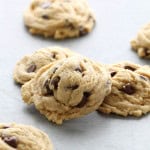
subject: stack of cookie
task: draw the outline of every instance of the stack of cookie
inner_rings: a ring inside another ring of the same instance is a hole
[[[112,65],[103,65],[93,61],[78,54],[66,48],[54,47],[39,50],[30,56],[26,56],[19,61],[15,67],[14,76],[15,81],[24,84],[21,89],[22,97],[24,101],[28,104],[34,104],[37,109],[51,121],[57,124],[62,124],[63,120],[66,120],[80,117],[96,110],[100,112],[109,113],[114,113],[125,116],[129,115],[138,116],[145,114],[150,111],[150,66],[142,66],[132,63],[128,62],[124,62]]]
[[[31,55],[23,57],[16,65],[14,71],[14,80],[18,83],[22,85],[21,92],[23,101],[28,104],[33,104],[39,112],[47,117],[47,119],[57,124],[62,124],[64,120],[67,120],[83,116],[97,110],[97,111],[108,114],[113,113],[124,116],[132,115],[138,117],[149,112],[150,110],[150,66],[142,66],[129,62],[123,62],[116,64],[106,65],[95,62],[66,48],[56,47],[51,47],[38,50]],[[95,24],[94,16],[86,0],[33,0],[24,15],[24,20],[25,24],[28,28],[30,33],[35,34],[42,35],[45,37],[51,37],[55,39],[62,39],[82,36],[92,31]],[[0,124],[0,150],[53,150],[52,142],[45,133],[33,127],[13,123],[11,124]],[[131,45],[141,58],[150,58],[150,23],[140,30],[136,38],[131,41]]]
[[[28,104],[34,103],[35,107],[50,120],[58,124],[60,124],[65,120],[76,118],[97,110],[100,105],[103,101],[106,96],[110,93],[111,89],[111,84],[110,75],[104,65],[99,64],[69,50],[63,48],[53,47],[39,50],[30,56],[26,56],[21,60],[17,64],[15,68],[14,75],[14,80],[20,83],[24,84],[21,89],[22,95],[23,100]]]
[[[110,77],[105,68],[101,65],[80,56],[76,53],[64,48],[52,47],[54,48],[46,48],[39,50],[32,55],[26,56],[17,63],[14,72],[14,78],[17,83],[24,84],[22,87],[22,96],[24,101],[29,104],[34,103],[37,109],[50,120],[58,124],[61,124],[63,120],[67,120],[72,118],[76,118],[89,113],[97,109],[102,102],[104,98],[110,91],[111,83],[109,82]],[[95,24],[95,20],[92,12],[86,0],[33,0],[24,15],[24,20],[25,24],[28,28],[30,33],[35,34],[42,35],[46,37],[51,37],[55,39],[62,39],[82,36],[90,32],[93,28]],[[51,141],[46,134],[34,127],[16,124],[0,124],[0,150],[52,150],[53,148]]]

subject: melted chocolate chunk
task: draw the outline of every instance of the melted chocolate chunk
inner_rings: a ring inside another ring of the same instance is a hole
[[[113,77],[115,76],[117,72],[115,71],[113,71],[110,73],[112,78]]]
[[[49,20],[50,19],[48,15],[42,15],[42,18],[46,20]]]
[[[33,64],[31,66],[30,65],[28,69],[27,67],[27,72],[30,73],[35,71],[36,70],[36,66],[37,65]]]
[[[60,78],[61,77],[57,76],[51,81],[51,85],[53,85],[55,90],[56,89],[58,88],[58,84],[60,80]]]
[[[4,129],[10,128],[10,126],[3,126],[3,130]]]
[[[83,77],[87,74],[84,73],[82,73],[82,77]]]
[[[120,90],[121,91],[129,95],[131,95],[135,93],[135,88],[129,83],[127,83],[127,84],[123,86]]]
[[[132,71],[135,71],[136,69],[130,66],[124,66],[124,68]]]
[[[47,91],[47,95],[53,96],[53,92],[49,87],[49,80],[47,80],[44,85],[45,86]]]
[[[2,135],[2,137],[1,137],[3,141],[9,145],[10,146],[14,148],[17,148],[17,143],[18,141],[16,137],[14,136],[8,136]]]
[[[82,36],[86,35],[88,32],[89,31],[85,28],[81,26],[79,28],[79,35]]]
[[[77,89],[79,86],[80,85],[72,85],[74,86],[69,86],[66,88],[73,90]]]
[[[89,92],[84,92],[83,95],[83,97],[81,101],[77,106],[79,108],[81,108],[87,103],[88,99],[88,97],[92,94]]]

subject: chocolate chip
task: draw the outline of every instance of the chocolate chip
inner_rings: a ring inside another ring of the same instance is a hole
[[[58,67],[54,68],[53,73],[55,73],[58,68],[56,68]]]
[[[117,72],[115,71],[113,71],[110,73],[112,78],[113,77],[115,76]]]
[[[140,78],[146,81],[147,81],[147,78],[141,75],[140,74]]]
[[[55,90],[56,89],[58,88],[58,84],[60,80],[60,78],[61,77],[57,76],[51,81],[51,85],[53,85]]]
[[[84,73],[82,73],[82,77],[83,77],[87,74]]]
[[[48,15],[42,15],[42,18],[46,20],[49,20],[50,19]]]
[[[132,71],[135,71],[136,69],[130,66],[124,66],[124,68]]]
[[[16,137],[14,136],[8,136],[2,135],[2,137],[1,137],[3,141],[9,145],[10,146],[14,148],[17,148],[17,143],[18,141]]]
[[[148,53],[149,49],[147,48],[144,49],[145,56],[146,56],[150,55],[149,51]]]
[[[89,31],[85,28],[81,26],[79,28],[79,35],[82,36],[86,35],[88,32]]]
[[[3,126],[3,130],[4,129],[10,128],[10,126]]]
[[[73,90],[77,89],[79,86],[80,85],[72,85],[74,86],[69,86],[66,88]]]
[[[87,60],[86,59],[82,60],[85,62],[83,63],[87,63]]]
[[[49,80],[46,80],[45,84],[43,85],[45,86],[47,91],[47,95],[53,96],[53,92],[49,87]]]
[[[84,92],[83,95],[83,97],[81,101],[77,106],[79,108],[81,108],[87,103],[88,97],[92,94],[88,92]]]
[[[75,71],[82,73],[82,69],[78,67],[78,68],[75,69]]]
[[[73,24],[71,23],[69,23],[68,26],[71,30],[74,30],[75,28]]]
[[[73,24],[74,23],[72,23],[67,19],[65,19],[65,25],[66,27],[71,29],[72,30],[76,29],[75,28]]]
[[[135,88],[129,83],[125,84],[127,85],[123,85],[123,87],[119,90],[127,94],[131,95],[135,93]]]
[[[33,64],[31,66],[30,65],[28,69],[27,67],[27,72],[30,73],[35,71],[36,70],[36,66],[37,65]]]
[[[50,7],[51,3],[49,2],[45,2],[41,4],[41,8],[46,9]]]
[[[56,53],[52,53],[52,55],[51,55],[53,59],[56,59]]]

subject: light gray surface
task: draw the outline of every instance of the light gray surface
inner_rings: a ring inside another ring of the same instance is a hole
[[[22,14],[23,12],[30,2],[30,0],[1,0],[0,9],[0,53],[1,51],[0,58],[0,122],[15,122],[34,125],[49,134],[54,144],[56,150],[146,150],[150,149],[150,114],[140,119],[130,118],[125,118],[114,116],[110,116],[100,115],[95,112],[85,117],[76,120],[66,121],[61,127],[50,123],[31,106],[29,107],[22,102],[20,92],[20,88],[14,84],[12,77],[12,72],[16,62],[23,56],[43,47],[54,45],[64,46],[72,49],[95,60],[105,63],[113,63],[124,60],[129,60],[141,64],[150,64],[150,61],[147,61],[139,59],[134,52],[130,50],[129,40],[135,36],[140,26],[150,21],[149,13],[150,15],[150,0],[144,0],[88,0],[95,13],[97,21],[96,27],[92,33],[82,38],[62,41],[55,41],[32,36],[25,30],[23,23]]]

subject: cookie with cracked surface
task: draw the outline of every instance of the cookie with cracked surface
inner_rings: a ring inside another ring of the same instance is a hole
[[[62,121],[80,117],[96,110],[103,101],[105,96],[109,94],[111,90],[111,83],[110,76],[107,70],[103,66],[89,60],[85,58],[79,57],[73,57],[67,58],[50,64],[41,68],[37,73],[35,77],[31,80],[22,86],[21,93],[22,91],[22,97],[25,102],[29,104],[34,103],[35,107],[39,110],[41,114],[45,115],[49,120],[58,124],[62,124]]]
[[[6,123],[4,124],[0,124],[0,150],[53,150],[53,147],[51,142],[48,136],[40,130],[31,126],[24,125],[12,123],[10,124],[6,124]]]
[[[25,56],[17,63],[15,67],[13,76],[15,81],[18,83],[23,84],[28,81],[32,79],[35,75],[38,70],[45,65],[46,65],[52,62],[65,58],[69,57],[76,54],[76,53],[71,51],[71,50],[65,48],[57,47],[48,47],[50,48],[45,48],[38,50],[31,55]]]
[[[62,39],[74,37],[82,36],[88,33],[93,29],[95,22],[95,20],[92,13],[86,0],[36,0],[32,0],[30,6],[26,11],[24,15],[24,19],[25,25],[29,28],[29,32],[33,34],[44,35],[42,36],[48,37],[52,37],[55,39]]]
[[[136,38],[134,38],[131,42],[131,46],[134,51],[136,51],[139,57],[144,58],[150,59],[150,24],[145,25],[143,28],[140,29],[138,33]]]
[[[98,111],[109,114],[113,113],[124,116],[128,116],[129,115],[139,117],[149,112],[150,110],[150,66],[142,66],[127,62],[126,63],[122,63],[114,65],[110,65],[109,67],[112,80],[112,89],[111,93],[107,96],[106,97],[103,102],[100,106]]]

